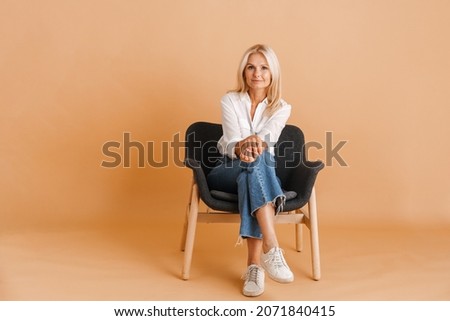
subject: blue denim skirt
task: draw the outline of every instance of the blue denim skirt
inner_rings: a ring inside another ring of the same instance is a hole
[[[255,216],[255,212],[260,208],[267,204],[272,203],[275,208],[275,214],[280,213],[285,202],[285,196],[280,185],[280,181],[276,175],[274,156],[265,150],[254,162],[248,163],[225,156],[220,160],[218,165],[211,170],[207,177],[208,185],[211,190],[218,190],[238,195],[238,203],[241,220],[239,235],[243,238],[249,238],[247,237],[262,239],[262,234],[259,225]]]

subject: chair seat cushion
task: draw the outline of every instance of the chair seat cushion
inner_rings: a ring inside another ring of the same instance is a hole
[[[231,202],[238,202],[238,195],[236,194],[215,190],[211,190],[210,192],[213,197],[220,200]],[[288,201],[295,198],[298,194],[294,191],[284,191],[284,193],[286,197],[286,201]]]

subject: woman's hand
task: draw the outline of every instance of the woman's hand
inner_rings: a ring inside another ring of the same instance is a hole
[[[236,154],[242,161],[250,163],[256,160],[263,152],[267,145],[258,135],[252,135],[237,143],[235,149]]]

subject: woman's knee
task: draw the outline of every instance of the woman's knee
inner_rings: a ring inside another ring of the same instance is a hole
[[[275,160],[272,154],[271,155],[268,151],[264,151],[253,163],[251,167],[254,168],[261,168],[265,169],[268,168],[275,168]]]

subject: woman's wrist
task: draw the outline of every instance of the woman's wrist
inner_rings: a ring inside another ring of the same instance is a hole
[[[234,151],[235,155],[239,158],[241,153],[240,142],[239,140],[235,145],[234,147]]]

